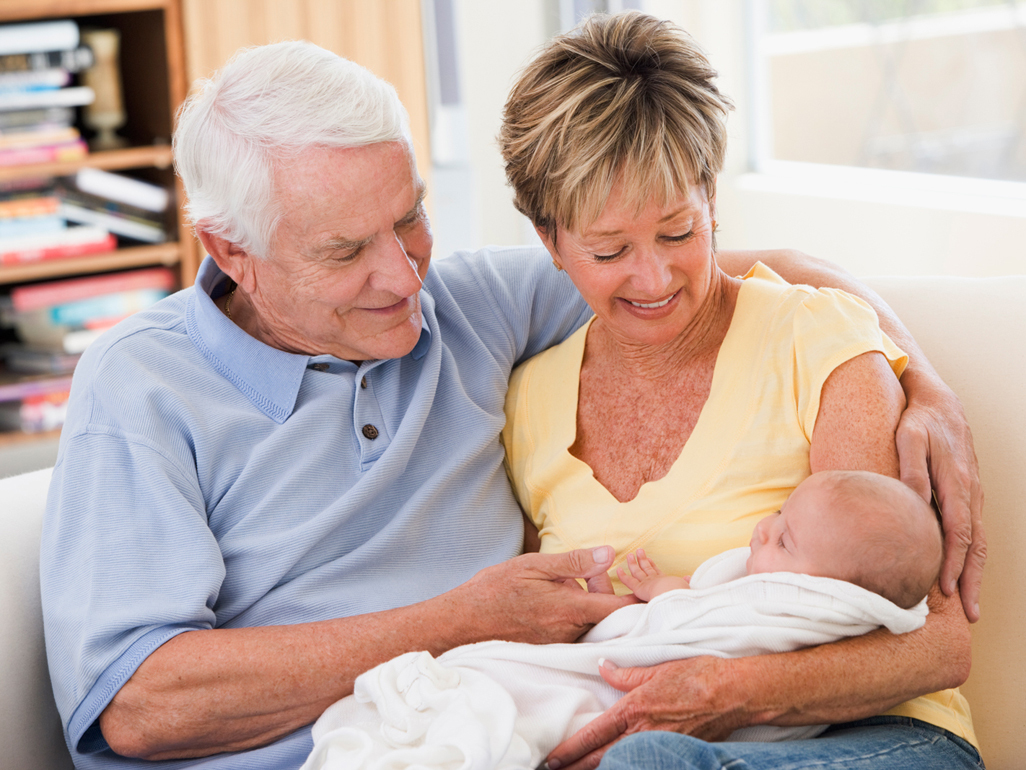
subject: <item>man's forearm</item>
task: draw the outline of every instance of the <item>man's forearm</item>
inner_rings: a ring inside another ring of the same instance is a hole
[[[315,720],[329,705],[352,692],[356,676],[374,666],[415,648],[438,654],[471,638],[471,630],[447,623],[443,608],[434,601],[374,614],[293,626],[191,631],[176,636],[148,657],[99,718],[103,735],[116,753],[155,760],[196,757],[263,746]]]
[[[115,753],[149,759],[189,758],[260,747],[314,721],[329,705],[352,692],[355,680],[363,672],[402,653],[423,650],[435,655],[457,646],[494,638],[532,643],[571,642],[611,612],[632,602],[632,598],[582,591],[574,579],[591,580],[604,575],[613,562],[613,548],[603,547],[556,554],[527,554],[480,571],[467,582],[435,598],[406,607],[347,618],[289,626],[191,631],[179,634],[148,657],[99,717],[102,733]]]

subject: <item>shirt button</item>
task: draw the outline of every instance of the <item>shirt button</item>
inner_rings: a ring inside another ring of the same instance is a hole
[[[328,363],[322,363],[315,363],[310,365],[310,368],[316,371],[320,372],[324,372],[329,370],[330,366]]]
[[[377,428],[371,424],[367,424],[362,427],[362,432],[364,436],[368,439],[372,440],[378,438],[379,432]]]
[[[367,382],[366,377],[362,377],[361,381],[360,386],[363,390],[367,388]]]

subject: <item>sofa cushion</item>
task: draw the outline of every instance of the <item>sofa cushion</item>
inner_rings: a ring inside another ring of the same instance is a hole
[[[7,770],[60,770],[73,767],[66,747],[47,672],[39,591],[39,544],[42,520],[51,468],[0,480],[0,619],[0,725],[0,764]]]
[[[962,690],[970,704],[976,732],[987,766],[997,768],[1021,767],[1026,750],[1026,620],[1026,557],[1026,518],[1021,511],[1026,495],[1026,359],[1026,276],[1006,276],[994,278],[896,277],[864,279],[886,300],[911,331],[936,369],[962,400],[973,433],[985,496],[984,521],[989,550],[981,601],[982,618],[973,628],[973,663],[970,678]]]

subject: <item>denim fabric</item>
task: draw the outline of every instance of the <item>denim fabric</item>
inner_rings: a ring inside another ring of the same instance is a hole
[[[875,717],[868,719],[834,726],[815,739],[774,743],[750,743],[738,742],[708,743],[689,736],[663,732],[647,732],[629,736],[612,747],[603,758],[600,770],[949,770],[983,769],[984,763],[972,745],[945,730],[917,720],[901,717]]]

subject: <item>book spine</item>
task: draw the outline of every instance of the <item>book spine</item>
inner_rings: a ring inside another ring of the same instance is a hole
[[[30,247],[0,251],[0,265],[7,264],[19,264],[58,259],[70,258],[114,250],[117,244],[115,236],[105,232],[104,237],[91,241],[46,246]]]
[[[155,267],[117,273],[18,286],[11,291],[11,302],[16,313],[23,313],[104,294],[145,289],[156,289],[171,291],[175,288],[176,280],[173,271],[165,267]]]
[[[71,126],[75,120],[74,108],[68,107],[45,107],[43,108],[0,112],[0,132],[22,131],[31,130],[39,126],[54,128]]]
[[[161,227],[114,215],[69,203],[63,201],[59,210],[60,215],[69,221],[89,225],[95,225],[121,236],[149,243],[161,243],[167,240],[166,234]]]
[[[73,107],[91,104],[95,99],[95,94],[92,88],[85,86],[74,86],[47,91],[9,91],[0,93],[0,110],[23,110],[62,106]]]
[[[126,203],[158,213],[167,209],[170,199],[168,191],[159,186],[99,169],[85,168],[79,170],[75,176],[75,185],[79,190],[116,201]]]
[[[32,196],[0,201],[0,220],[8,218],[18,218],[56,214],[59,210],[60,202],[56,196]]]
[[[101,211],[115,216],[124,217],[162,228],[164,224],[162,216],[158,213],[125,203],[84,192],[65,186],[59,186],[56,191],[56,195],[61,201],[66,202],[97,211]]]
[[[0,167],[27,165],[54,162],[63,162],[79,160],[86,157],[88,153],[88,148],[85,140],[80,139],[72,141],[32,147],[0,149]]]
[[[56,232],[66,229],[67,223],[64,218],[54,215],[38,216],[0,219],[0,238],[11,238]]]
[[[141,289],[102,295],[52,307],[49,311],[49,321],[58,326],[82,327],[97,319],[120,319],[151,306],[169,294],[168,290],[154,289]],[[109,326],[111,323],[100,323],[99,326]]]
[[[35,147],[74,142],[80,138],[80,133],[76,127],[59,127],[50,129],[26,130],[0,134],[0,150]]]
[[[23,72],[56,68],[61,68],[73,73],[80,72],[92,66],[95,62],[95,58],[91,49],[87,46],[81,45],[76,48],[48,51],[35,51],[24,53],[0,55],[0,72]]]
[[[68,85],[71,81],[70,71],[60,68],[41,69],[22,72],[0,72],[0,92],[19,91],[53,90]]]
[[[0,25],[0,55],[28,53],[43,51],[55,51],[77,48],[80,42],[78,25],[69,19],[41,22]]]

